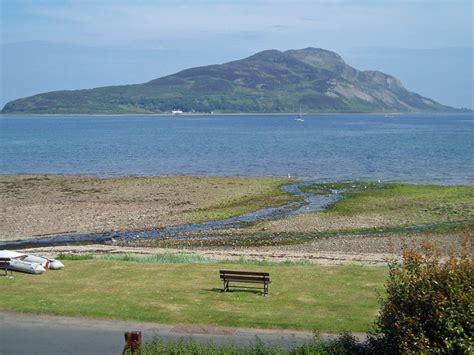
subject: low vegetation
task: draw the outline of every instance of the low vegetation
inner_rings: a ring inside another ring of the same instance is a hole
[[[131,320],[174,324],[179,323],[217,325],[221,326],[318,330],[322,332],[338,332],[342,330],[361,332],[369,330],[377,312],[377,292],[381,292],[387,269],[383,267],[344,266],[326,267],[309,264],[241,263],[210,263],[206,260],[191,260],[187,257],[165,257],[156,258],[156,262],[142,262],[146,259],[129,261],[96,259],[76,260],[65,260],[65,269],[58,271],[49,271],[41,275],[34,275],[15,273],[13,279],[0,278],[0,310]],[[259,291],[246,290],[221,293],[222,284],[219,279],[218,269],[242,269],[250,271],[268,271],[271,276],[270,295],[264,298]],[[122,257],[108,257],[113,259]]]
[[[196,222],[225,219],[261,209],[269,207],[276,207],[281,206],[291,201],[301,200],[301,198],[290,194],[280,189],[281,186],[295,180],[274,178],[262,178],[262,180],[267,180],[268,185],[261,190],[252,194],[243,190],[239,196],[225,200],[212,206],[191,211],[186,213],[182,218]]]
[[[241,258],[237,260],[225,260],[213,259],[203,256],[195,254],[184,254],[164,253],[162,254],[152,254],[148,255],[130,254],[106,254],[100,255],[82,254],[60,254],[58,258],[62,260],[71,260],[75,261],[80,260],[90,260],[94,259],[98,260],[125,261],[140,263],[171,264],[222,264],[227,265],[234,264],[241,265],[276,266],[281,265],[294,266],[311,265],[309,260],[294,261],[288,260],[289,261],[276,262],[264,260],[260,261],[258,260]]]
[[[331,340],[323,340],[316,334],[313,340],[303,345],[287,349],[277,346],[270,346],[261,341],[258,336],[254,342],[246,346],[233,344],[219,345],[213,342],[203,343],[199,343],[190,338],[174,341],[166,342],[159,338],[154,339],[152,342],[145,344],[139,349],[139,354],[143,355],[162,354],[191,354],[198,355],[219,354],[234,355],[247,354],[251,355],[262,354],[273,354],[277,355],[284,354],[293,355],[302,354],[319,354],[323,355],[340,354],[354,355],[361,354],[366,354],[369,348],[364,344],[359,343],[355,337],[348,333],[342,333],[341,336]]]
[[[373,228],[379,229],[404,227],[425,224],[437,224],[462,222],[467,223],[474,221],[474,186],[446,186],[367,182],[353,183],[339,183],[317,184],[306,187],[305,191],[321,194],[333,189],[344,190],[344,198],[331,206],[325,211],[306,214],[282,220],[261,223],[257,227],[273,232],[329,232],[356,231]]]
[[[347,198],[335,204],[327,211],[328,215],[347,217],[357,215],[379,215],[389,220],[391,224],[402,224],[406,225],[420,223],[436,223],[474,219],[474,186],[450,186],[420,185],[393,183],[342,183],[340,184],[326,184],[325,187],[348,189]]]

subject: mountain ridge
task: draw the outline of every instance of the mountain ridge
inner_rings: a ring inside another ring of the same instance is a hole
[[[298,111],[300,106],[305,112],[404,112],[427,111],[452,111],[456,109],[441,104],[433,100],[407,90],[398,79],[388,74],[372,70],[360,71],[346,64],[339,54],[324,49],[308,47],[303,49],[281,51],[273,49],[262,51],[245,58],[221,64],[216,64],[186,69],[173,74],[154,79],[142,84],[111,86],[90,89],[53,91],[11,101],[4,106],[2,113],[90,114],[129,113],[164,113],[176,108],[188,112],[257,113],[288,113]]]

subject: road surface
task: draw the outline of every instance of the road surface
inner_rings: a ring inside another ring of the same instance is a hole
[[[159,336],[165,340],[177,339],[181,337],[191,337],[200,342],[212,341],[219,344],[229,342],[244,345],[254,342],[257,336],[265,343],[289,348],[295,345],[300,345],[311,340],[313,336],[311,332],[299,331],[251,329],[217,327],[193,325],[172,325],[111,320],[100,320],[88,318],[79,318],[6,312],[0,312],[0,355],[21,354],[49,355],[56,354],[120,354],[124,345],[124,331],[141,331],[143,340],[148,342],[155,336]]]

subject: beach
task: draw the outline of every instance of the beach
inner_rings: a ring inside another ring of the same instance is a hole
[[[472,187],[445,187],[423,186],[424,195],[413,198],[410,185],[384,196],[384,203],[393,205],[386,210],[376,205],[377,194],[369,209],[366,205],[356,205],[349,214],[347,204],[357,202],[357,195],[344,199],[328,210],[265,221],[256,221],[240,228],[213,230],[193,234],[190,238],[113,241],[104,244],[38,247],[30,252],[55,256],[61,253],[83,254],[94,253],[190,253],[216,259],[239,259],[308,261],[326,265],[356,262],[371,264],[385,263],[391,258],[400,256],[404,246],[418,248],[427,240],[437,244],[445,254],[459,250],[460,242],[465,237],[462,222],[472,220]],[[180,176],[170,177],[137,177],[103,178],[82,176],[18,175],[0,177],[0,195],[2,203],[0,231],[0,241],[24,240],[48,236],[105,233],[147,230],[227,218],[267,207],[278,206],[294,201],[295,197],[280,190],[281,185],[292,183],[294,179],[278,178],[207,177]],[[445,222],[448,229],[444,232],[434,228],[409,232],[402,228],[423,222]],[[404,207],[417,201],[416,209]],[[330,232],[332,236],[323,236],[321,232]],[[362,191],[364,200],[370,193]],[[461,225],[450,226],[453,220]],[[338,208],[344,210],[343,214],[338,213]],[[464,193],[464,200],[457,197]]]
[[[250,209],[281,204],[291,200],[291,196],[279,190],[279,186],[293,180],[282,178],[245,178],[233,177],[223,178],[180,176],[170,177],[140,177],[102,178],[81,176],[28,175],[0,176],[0,199],[2,205],[0,223],[0,240],[24,239],[61,234],[73,234],[136,230],[144,230],[226,217],[246,212]]]

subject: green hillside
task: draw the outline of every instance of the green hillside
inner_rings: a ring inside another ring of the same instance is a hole
[[[2,112],[7,113],[87,114],[92,113],[160,113],[169,112],[174,108],[189,112],[258,113],[283,113],[296,112],[301,108],[305,112],[399,112],[422,111],[448,111],[453,109],[405,89],[399,80],[392,76],[376,71],[359,71],[346,64],[338,54],[323,49],[307,48],[299,50],[290,50],[283,52],[276,50],[267,50],[244,59],[223,64],[192,68],[142,84],[105,87],[83,90],[54,91],[12,101],[6,104]]]

